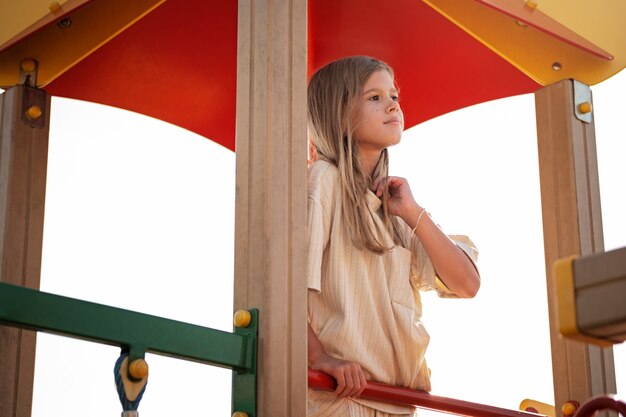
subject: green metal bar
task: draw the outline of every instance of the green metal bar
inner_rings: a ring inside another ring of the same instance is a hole
[[[254,356],[251,356],[253,360],[250,364],[249,370],[233,371],[232,384],[232,412],[234,416],[236,412],[245,412],[248,417],[256,417],[256,403],[257,393],[256,389],[257,377],[257,357],[256,353],[258,348],[256,335],[258,334],[258,310],[253,309],[249,310],[251,315],[250,324],[246,327],[234,327],[235,333],[243,336],[248,335],[255,335],[255,338],[249,337],[250,343],[247,348],[255,352]]]
[[[99,343],[117,346],[130,350],[130,359],[143,358],[145,352],[149,352],[232,369],[245,375],[253,375],[256,382],[257,333],[255,325],[253,330],[231,333],[150,315],[47,293],[0,282],[0,323],[12,326],[57,334]]]

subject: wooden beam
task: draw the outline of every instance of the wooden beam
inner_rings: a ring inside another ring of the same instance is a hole
[[[44,91],[24,86],[17,86],[7,90],[0,98],[0,281],[31,288],[38,289],[40,280],[47,165],[50,98]],[[36,332],[0,326],[0,416],[21,417],[30,416],[31,410],[35,360]],[[30,108],[32,117],[28,117],[26,113]],[[37,108],[41,113],[37,118]]]
[[[545,253],[547,277],[555,402],[558,410],[565,401],[574,400],[583,403],[592,396],[616,392],[615,374],[612,348],[602,348],[559,337],[556,319],[555,290],[553,266],[556,260],[572,255],[584,256],[604,251],[595,135],[593,119],[589,118],[589,122],[580,121],[575,115],[580,99],[574,96],[574,80],[565,80],[538,90],[535,95]],[[591,93],[585,85],[577,86],[587,89],[588,101],[591,105]]]
[[[259,374],[257,401],[258,416],[306,416],[307,363],[306,358],[306,281],[305,277],[306,209],[306,152],[307,0],[239,0],[236,150],[237,155],[235,245],[235,309],[259,308]]]

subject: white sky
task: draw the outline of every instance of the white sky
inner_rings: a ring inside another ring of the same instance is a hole
[[[53,97],[41,290],[216,328],[231,332],[233,255],[235,155],[205,138],[160,121],[117,109]],[[433,338],[428,353],[435,394],[515,409],[524,397],[553,403],[533,95],[525,95],[486,103],[443,116],[406,131],[404,139],[391,153],[391,172],[409,178],[415,196],[447,232],[469,234],[482,252],[479,261],[483,282],[481,292],[474,300],[442,300],[425,295],[424,320]],[[122,411],[113,382],[113,368],[119,349],[40,333],[38,341],[33,417],[85,414],[94,417],[118,415]],[[149,354],[150,380],[139,410],[143,417],[164,417],[173,415],[230,416],[230,371]],[[593,87],[606,250],[626,246],[626,201],[624,197],[626,137],[622,98],[626,90],[625,72]],[[619,394],[626,397],[626,349],[623,344],[615,348]]]

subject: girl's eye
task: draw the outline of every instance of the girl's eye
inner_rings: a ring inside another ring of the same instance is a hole
[[[378,95],[374,95],[369,98],[369,100],[374,101],[378,101],[380,100],[380,96]],[[398,102],[399,100],[399,96],[397,95],[393,95],[389,97],[394,101]]]

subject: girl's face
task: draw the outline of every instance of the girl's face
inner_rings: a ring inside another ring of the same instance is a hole
[[[355,133],[356,144],[360,154],[374,152],[379,153],[384,149],[400,142],[404,126],[403,114],[400,108],[398,93],[395,87],[393,78],[387,70],[378,70],[371,75],[364,85],[363,92],[360,98],[355,119],[352,124],[356,126]]]

